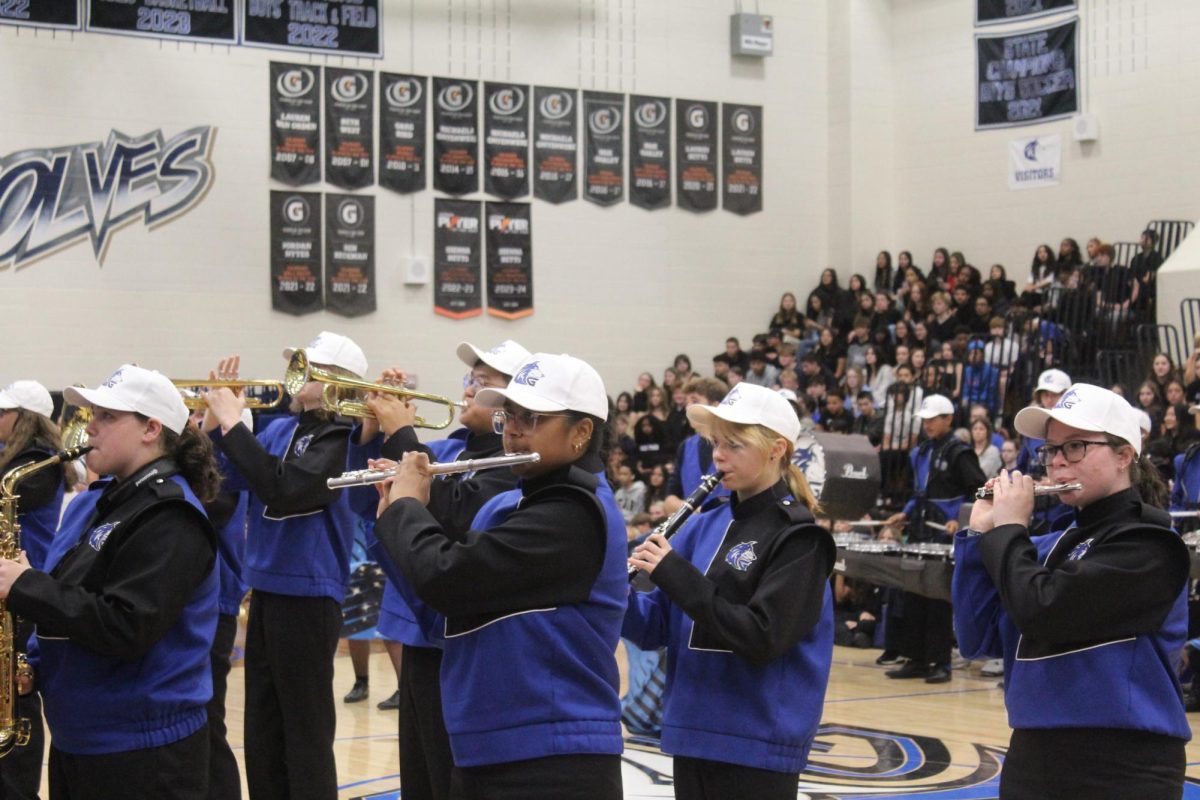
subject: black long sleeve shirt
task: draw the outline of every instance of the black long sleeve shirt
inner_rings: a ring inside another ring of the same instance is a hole
[[[35,510],[55,501],[59,487],[63,480],[63,471],[61,466],[41,469],[27,476],[16,483],[14,490],[19,497],[18,513],[26,513]],[[38,462],[52,456],[55,451],[51,446],[35,443],[18,454],[5,466],[3,473],[7,473],[19,467]]]

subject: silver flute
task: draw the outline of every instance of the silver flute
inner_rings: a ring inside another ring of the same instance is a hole
[[[541,457],[537,452],[526,454],[508,454],[501,456],[430,464],[427,471],[434,475],[442,475],[507,467],[529,463],[538,463]],[[339,476],[327,479],[327,488],[338,489],[376,484],[396,476],[396,469],[366,469],[346,472]]]
[[[1034,485],[1034,495],[1042,495],[1055,494],[1073,491],[1077,491],[1082,489],[1082,484],[1077,483],[1071,483],[1047,485]],[[994,489],[990,484],[980,488],[976,492],[976,499],[992,499],[994,494]]]

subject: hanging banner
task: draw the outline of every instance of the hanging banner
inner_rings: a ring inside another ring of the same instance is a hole
[[[478,104],[476,98],[477,82],[464,80],[434,77],[433,81],[434,93],[434,189],[454,195],[460,195],[478,191]]]
[[[271,191],[270,228],[271,252],[270,256],[272,309],[294,315],[302,315],[322,309],[322,261],[321,194],[314,192]]]
[[[576,103],[577,94],[575,90],[540,87],[534,87],[533,131],[534,197],[553,203],[561,203],[577,199],[577,168],[578,134]]]
[[[722,205],[725,210],[743,215],[762,211],[762,106],[741,106],[730,104],[722,104],[723,167],[722,172]]]
[[[624,95],[612,93],[584,91],[583,96],[583,110],[585,122],[585,198],[600,205],[610,205],[620,202],[623,197]]]
[[[1076,37],[1078,18],[1060,25],[1016,34],[993,36],[976,35],[977,61],[977,130],[1033,124],[1067,117],[1078,111],[1077,60]]]
[[[374,197],[337,194],[325,194],[326,231],[325,242],[326,303],[329,310],[347,317],[359,316],[376,310],[374,279],[374,254],[375,244]]]
[[[531,315],[533,311],[531,225],[530,205],[526,203],[504,203],[488,201],[486,210],[487,226],[486,238],[487,258],[488,314],[507,319],[517,319]]]
[[[254,46],[375,57],[381,57],[382,10],[380,0],[324,0],[317,2],[294,0],[245,0],[241,4],[243,43]],[[233,5],[232,0],[207,0]]]
[[[1057,134],[1009,141],[1009,189],[1021,189],[1057,185],[1060,181],[1061,159],[1061,136]]]
[[[1075,10],[1078,6],[1077,0],[976,0],[976,9],[975,22],[977,26],[1005,23],[1011,21],[1029,19]]]
[[[321,77],[321,67],[275,62],[270,62],[271,147],[272,155],[271,178],[293,186],[319,182],[321,178],[321,166],[319,158],[320,128],[319,103],[319,85]]]
[[[630,99],[630,116],[631,120],[629,166],[630,201],[633,205],[647,209],[655,209],[669,206],[671,201],[671,174],[670,99],[633,95]]]
[[[698,212],[712,210],[717,207],[717,154],[718,150],[717,127],[718,114],[717,103],[691,100],[676,99],[676,185],[677,203],[680,208]]]
[[[482,314],[481,269],[480,243],[482,204],[478,201],[435,198],[434,263],[434,309],[437,314],[460,320]]]
[[[81,29],[80,0],[18,0],[18,2],[0,2],[0,24],[12,24],[24,26],[77,30]]]
[[[484,126],[485,192],[503,198],[515,198],[529,194],[529,118],[528,87],[509,84],[485,83]]]
[[[426,77],[380,72],[379,185],[404,194],[423,190],[426,186],[425,156],[426,152]]]
[[[92,31],[188,41],[233,44],[237,43],[236,20],[233,0],[186,0],[167,3],[162,0],[87,0],[87,12],[86,29]],[[22,3],[9,1],[0,2],[0,6],[14,6]],[[59,5],[74,4],[60,1]]]
[[[325,71],[326,181],[341,188],[352,189],[362,188],[372,184],[374,175],[373,160],[374,97],[373,88],[373,73],[367,71],[349,70],[327,67]]]

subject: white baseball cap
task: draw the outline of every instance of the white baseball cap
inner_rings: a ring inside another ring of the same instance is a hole
[[[189,413],[177,388],[170,380],[159,372],[127,364],[122,366],[96,389],[69,387],[64,390],[64,396],[67,402],[79,406],[88,405],[117,411],[136,412],[148,418],[159,420],[164,427],[177,434],[182,432],[188,421]]]
[[[456,352],[459,359],[469,367],[473,367],[479,361],[505,375],[510,376],[514,375],[520,366],[532,354],[522,346],[509,338],[488,350],[483,350],[468,342],[461,342],[458,346]]]
[[[30,380],[18,380],[3,389],[0,393],[0,409],[8,409],[23,408],[49,418],[53,413],[53,401],[49,392],[43,385],[36,381]]]
[[[793,402],[798,402],[798,397],[793,390],[785,388],[781,388],[775,391],[786,400]]]
[[[794,445],[801,432],[800,421],[793,406],[780,392],[743,381],[731,389],[717,406],[708,406],[701,404],[693,404],[687,407],[687,415],[690,422],[699,430],[708,426],[715,417],[737,424],[760,425],[776,433]]]
[[[1050,369],[1042,372],[1039,376],[1037,384],[1034,392],[1035,396],[1038,392],[1047,391],[1058,394],[1066,392],[1071,385],[1071,380],[1069,376],[1061,370],[1055,369]]]
[[[1134,412],[1138,419],[1139,427],[1143,434],[1149,434],[1154,426],[1150,416],[1146,411],[1139,409],[1134,409]]]
[[[925,396],[919,409],[914,416],[924,419],[930,419],[941,416],[955,414],[955,409],[951,400],[943,395],[934,394]]]
[[[1189,407],[1188,412],[1191,414],[1200,414],[1200,404],[1196,404]]]
[[[1076,429],[1112,434],[1130,444],[1137,454],[1141,454],[1141,430],[1138,418],[1134,410],[1124,398],[1105,388],[1085,383],[1077,383],[1070,386],[1053,408],[1049,409],[1033,406],[1022,409],[1015,417],[1015,426],[1018,432],[1032,438],[1045,439],[1048,422],[1053,419]]]
[[[534,353],[518,365],[509,384],[504,389],[486,388],[479,391],[475,397],[476,404],[488,408],[500,408],[506,400],[526,409],[539,412],[578,411],[604,420],[608,419],[608,398],[602,379],[593,367],[580,359],[564,354]]]
[[[368,365],[364,352],[354,341],[347,337],[327,331],[321,331],[304,349],[309,363],[314,364],[336,366],[347,370],[360,379],[367,373]],[[297,348],[285,348],[282,356],[289,361]]]

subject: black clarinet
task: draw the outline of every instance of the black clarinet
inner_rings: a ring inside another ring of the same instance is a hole
[[[660,534],[668,540],[703,503],[719,484],[724,474],[718,471],[702,478],[699,485],[688,497],[678,509],[656,527],[649,535]],[[640,571],[637,567],[630,566],[628,572],[630,582],[634,580]]]

